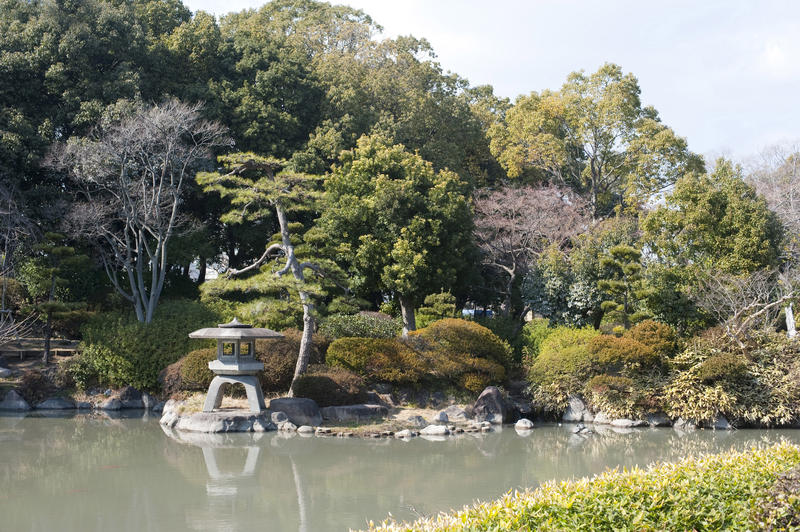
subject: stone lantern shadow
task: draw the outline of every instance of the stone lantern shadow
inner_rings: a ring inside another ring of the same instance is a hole
[[[282,334],[266,328],[257,328],[241,323],[235,317],[231,322],[219,325],[215,328],[203,328],[188,334],[191,339],[215,339],[217,343],[217,359],[209,362],[208,367],[215,375],[210,385],[203,408],[203,412],[212,412],[220,407],[225,387],[238,384],[243,385],[247,395],[250,412],[259,413],[266,409],[263,393],[258,378],[258,373],[264,370],[264,364],[255,358],[255,339],[282,338]]]

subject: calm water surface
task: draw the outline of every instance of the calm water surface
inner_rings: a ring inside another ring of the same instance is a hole
[[[368,520],[380,521],[390,514],[403,520],[463,506],[477,499],[495,498],[511,488],[535,487],[543,481],[591,475],[610,467],[642,465],[698,453],[744,448],[755,444],[776,442],[783,438],[800,444],[800,431],[785,430],[683,433],[670,429],[609,430],[585,438],[573,435],[568,425],[539,427],[523,437],[510,428],[484,435],[464,435],[436,442],[419,438],[408,441],[324,438],[279,434],[206,435],[165,432],[153,417],[113,418],[95,414],[63,418],[0,416],[0,531],[159,531],[200,530],[256,531],[322,531],[364,527]]]

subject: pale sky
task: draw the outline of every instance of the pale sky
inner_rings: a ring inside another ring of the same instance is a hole
[[[511,98],[534,91],[559,88],[569,72],[582,69],[591,72],[607,61],[617,63],[640,80],[643,103],[657,108],[666,124],[688,139],[690,149],[707,156],[728,155],[740,159],[755,153],[771,143],[800,140],[800,2],[793,0],[675,0],[671,1],[609,0],[602,2],[594,0],[529,1],[519,0],[347,0],[336,2],[362,9],[384,28],[384,37],[410,34],[430,41],[443,68],[467,78],[472,85],[492,84],[497,94]],[[263,0],[183,0],[193,12],[200,9],[219,15],[265,4]]]

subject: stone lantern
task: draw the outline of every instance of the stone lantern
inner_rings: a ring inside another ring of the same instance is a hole
[[[267,409],[257,374],[264,369],[264,364],[255,358],[255,340],[265,338],[280,338],[284,335],[269,329],[257,328],[241,323],[235,318],[227,324],[219,324],[217,328],[203,328],[189,334],[189,338],[202,339],[217,339],[217,359],[209,362],[208,367],[215,375],[210,385],[203,409],[204,412],[212,412],[221,405],[224,385],[231,384],[242,384],[246,390],[250,411],[259,412]]]

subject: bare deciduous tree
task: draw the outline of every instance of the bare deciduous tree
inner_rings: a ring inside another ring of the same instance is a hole
[[[10,306],[8,298],[9,286],[9,280],[13,272],[12,258],[17,247],[24,238],[31,235],[32,227],[15,198],[14,190],[4,183],[0,183],[0,345],[15,337],[23,336],[29,333],[36,319],[35,312],[21,318],[15,316],[14,311]]]
[[[527,273],[533,261],[550,245],[554,243],[560,247],[565,246],[573,236],[589,225],[590,215],[587,203],[567,189],[555,186],[504,188],[499,190],[479,192],[475,202],[475,234],[478,245],[483,253],[485,265],[501,273],[505,278],[502,311],[507,314],[510,308],[514,284]]]
[[[162,291],[168,267],[167,243],[181,225],[180,209],[186,181],[192,178],[199,164],[208,158],[212,147],[229,144],[224,128],[219,124],[201,119],[199,104],[188,105],[172,98],[159,105],[149,106],[138,105],[127,118],[99,126],[90,137],[71,140],[54,148],[49,161],[51,166],[67,170],[81,186],[83,201],[77,202],[68,219],[68,227],[73,235],[89,239],[98,251],[108,276],[116,290],[133,304],[138,321],[150,323]]]
[[[796,271],[800,265],[800,145],[790,144],[788,145],[776,145],[764,150],[752,165],[749,174],[749,180],[756,189],[766,200],[770,208],[778,215],[786,230],[785,253],[782,279],[784,286],[792,283],[797,275]],[[787,333],[790,337],[797,337],[792,301],[788,299],[785,310]]]
[[[781,307],[797,295],[792,283],[776,270],[760,270],[747,275],[722,274],[718,272],[706,272],[692,296],[697,305],[708,312],[720,322],[728,335],[744,348],[743,340],[748,338],[750,332],[758,328],[767,329],[773,325],[780,312]]]

